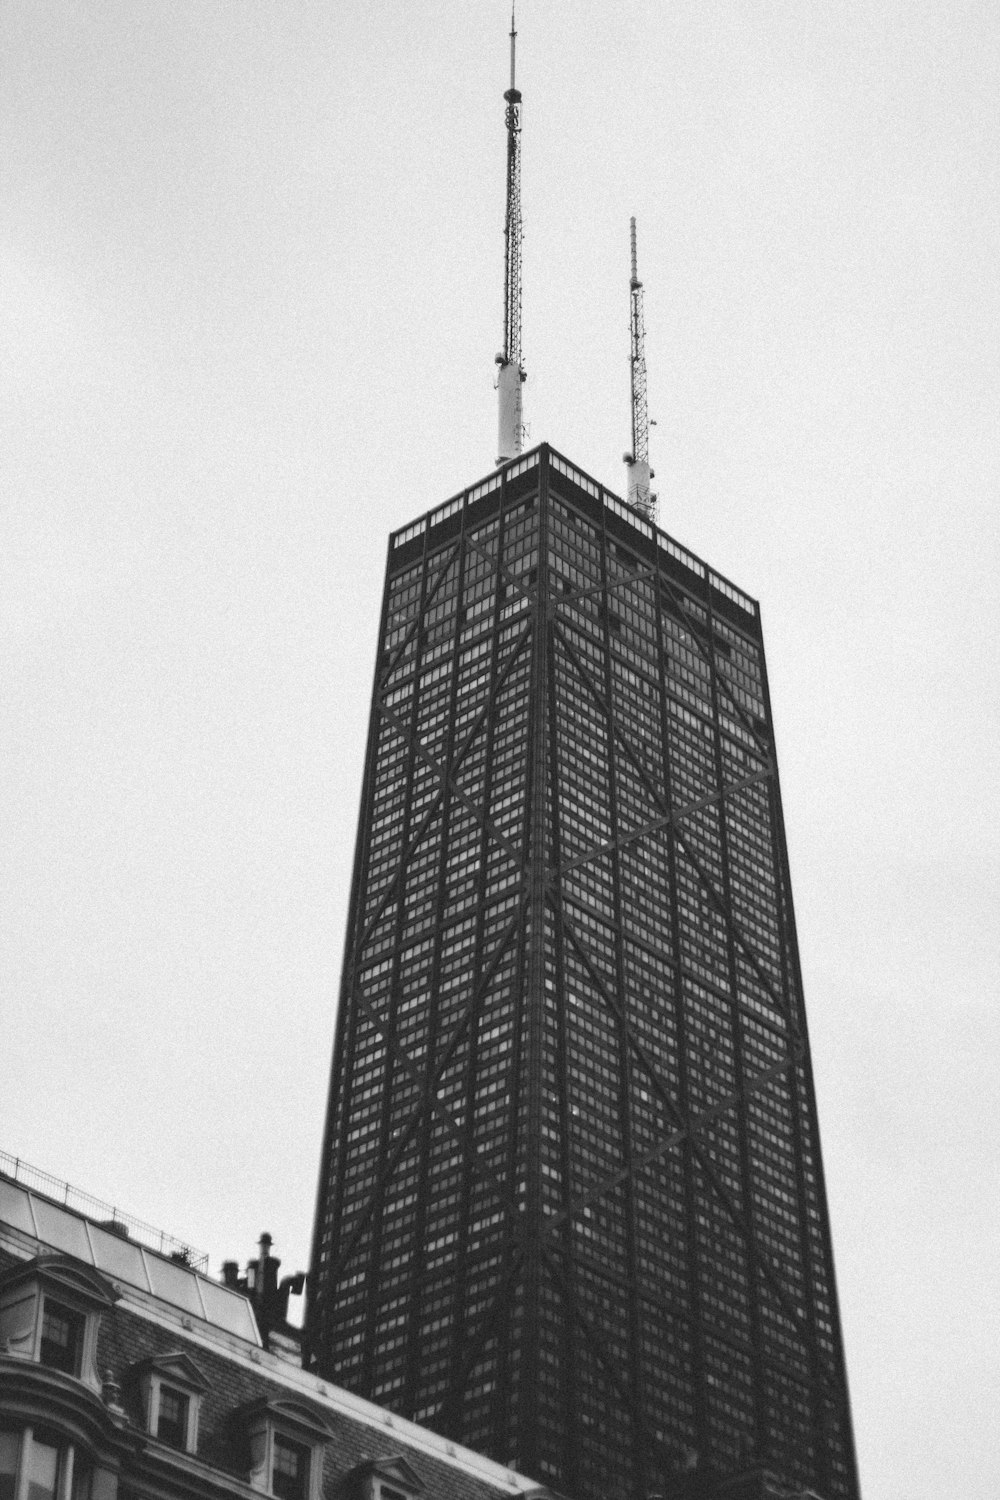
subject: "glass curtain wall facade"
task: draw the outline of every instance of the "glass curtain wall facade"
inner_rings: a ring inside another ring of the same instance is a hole
[[[312,1366],[332,1380],[584,1500],[668,1493],[677,1470],[729,1473],[752,1460],[833,1500],[858,1493],[758,609],[742,594],[545,445],[391,538],[316,1226],[309,1339]]]

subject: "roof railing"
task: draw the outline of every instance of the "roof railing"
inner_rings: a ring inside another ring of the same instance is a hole
[[[35,1190],[59,1204],[166,1257],[181,1261],[192,1269],[207,1275],[209,1257],[183,1241],[122,1211],[115,1206],[94,1197],[4,1151],[0,1151],[0,1172],[22,1186]]]

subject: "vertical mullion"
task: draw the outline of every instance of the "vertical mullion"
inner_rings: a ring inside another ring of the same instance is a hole
[[[528,698],[526,810],[522,849],[527,887],[527,933],[523,945],[519,1027],[524,1058],[520,1071],[527,1098],[518,1102],[519,1156],[524,1169],[526,1191],[523,1202],[525,1248],[523,1330],[520,1397],[525,1441],[521,1459],[528,1472],[538,1472],[541,1447],[540,1396],[541,1272],[540,1239],[543,1225],[540,1151],[544,1078],[544,976],[547,862],[545,761],[546,745],[546,656],[549,637],[547,476],[548,452],[543,444],[539,462],[537,508],[537,567],[535,596],[532,605],[532,642]]]
[[[559,793],[561,757],[572,727],[567,711],[565,721],[560,713],[560,692],[556,662],[555,629],[549,631],[546,647],[547,682],[550,723],[548,750],[549,778],[549,912],[554,934],[552,949],[555,966],[554,999],[557,1033],[557,1076],[553,1081],[558,1098],[560,1151],[559,1162],[562,1186],[561,1203],[564,1211],[568,1209],[573,1190],[573,1166],[569,1069],[570,1023],[566,1000],[565,934],[561,882],[557,874],[562,861],[562,817]],[[564,1280],[568,1290],[568,1301],[559,1331],[562,1363],[560,1401],[563,1426],[561,1488],[567,1493],[575,1493],[578,1480],[580,1430],[579,1425],[579,1387],[575,1349],[578,1320],[579,1275],[578,1254],[571,1221],[567,1220],[559,1229]],[[549,601],[552,621],[558,619],[555,599]],[[547,550],[551,545],[547,535]]]
[[[682,1145],[684,1208],[684,1241],[688,1286],[688,1327],[690,1331],[692,1375],[690,1391],[693,1410],[693,1423],[699,1445],[704,1446],[707,1424],[704,1399],[705,1363],[703,1342],[703,1321],[699,1313],[701,1275],[696,1232],[695,1158],[689,1136]],[[674,1012],[677,1040],[678,1103],[682,1119],[690,1119],[688,1031],[681,932],[677,840],[672,820],[666,829],[670,898],[670,938],[674,967]],[[674,620],[681,617],[674,607],[674,597],[658,565],[655,572],[662,725],[662,759],[666,804],[671,815],[686,801],[683,792],[678,799],[674,786],[674,758],[680,759],[680,746],[673,743],[663,619],[665,610]]]
[[[757,1451],[761,1451],[764,1428],[763,1392],[764,1388],[762,1352],[764,1347],[757,1263],[761,1250],[757,1238],[755,1179],[750,1158],[745,1087],[745,1062],[739,1000],[739,956],[734,929],[735,913],[732,888],[727,802],[723,794],[726,779],[719,694],[719,677],[713,620],[711,590],[707,588],[707,654],[710,666],[710,685],[713,720],[713,748],[719,797],[717,802],[722,878],[721,894],[727,918],[725,925],[730,994],[729,1027],[738,1108],[729,1114],[736,1131],[746,1250],[743,1260],[748,1289],[751,1338],[750,1358],[753,1370],[754,1441]]]
[[[636,1257],[635,1192],[629,1094],[629,1046],[623,1018],[627,1015],[622,910],[618,764],[621,752],[615,732],[616,724],[615,680],[612,668],[611,595],[611,574],[606,547],[602,617],[603,624],[605,721],[608,746],[608,784],[612,850],[611,859],[615,940],[615,979],[621,1015],[614,1017],[618,1059],[618,1129],[622,1168],[628,1173],[622,1188],[625,1202],[625,1267],[628,1313],[626,1386],[630,1393],[633,1436],[634,1485],[637,1495],[644,1491],[647,1450],[641,1356],[641,1323],[638,1307],[638,1281]],[[628,591],[624,587],[614,593],[617,602]]]

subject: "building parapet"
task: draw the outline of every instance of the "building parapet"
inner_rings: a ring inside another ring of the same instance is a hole
[[[751,618],[756,619],[759,612],[757,602],[682,546],[612,492],[566,460],[544,443],[516,461],[504,465],[494,474],[425,514],[404,528],[391,534],[390,551],[397,549],[444,522],[499,488],[504,480],[509,482],[539,463],[543,450],[547,451],[553,468],[631,527],[651,541],[661,550],[720,593]]]

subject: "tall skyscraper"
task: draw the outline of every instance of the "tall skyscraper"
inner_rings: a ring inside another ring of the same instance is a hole
[[[841,1500],[858,1492],[758,605],[545,444],[391,536],[318,1206],[309,1331],[312,1362],[325,1376],[584,1500],[666,1493],[760,1462],[789,1487]]]

